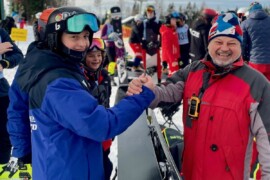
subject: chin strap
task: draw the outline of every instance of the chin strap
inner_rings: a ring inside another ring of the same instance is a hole
[[[60,50],[62,54],[70,59],[72,59],[72,61],[76,62],[80,62],[85,58],[87,51],[87,49],[84,50],[86,51],[75,51],[66,47],[65,45],[62,45]]]

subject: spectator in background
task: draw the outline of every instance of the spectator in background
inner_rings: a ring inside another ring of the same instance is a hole
[[[9,68],[13,68],[18,65],[19,62],[23,59],[23,55],[20,49],[15,45],[6,31],[2,28],[0,28],[0,164],[4,164],[7,163],[10,157],[11,147],[11,145],[9,137],[7,130],[7,110],[9,103],[9,98],[8,94],[9,88],[9,84],[5,77],[4,78],[3,69]]]
[[[242,23],[245,19],[246,21],[246,12],[248,11],[248,7],[242,7],[237,10],[237,15],[239,19],[240,23]]]
[[[244,60],[248,62],[250,66],[258,70],[270,81],[270,45],[269,47],[270,41],[270,17],[263,9],[261,3],[255,2],[250,4],[248,11],[248,18],[244,21],[243,21],[241,25],[243,32],[242,55]],[[261,168],[259,164],[258,153],[257,149],[254,142],[253,154],[253,158],[251,164],[251,171],[252,169],[251,177],[255,179],[260,179],[262,174]]]
[[[190,39],[189,26],[185,23],[186,21],[186,16],[184,14],[180,13],[179,15],[180,15],[179,19],[177,23],[177,27],[178,39],[180,48],[181,56],[179,59],[179,62],[180,68],[183,68],[189,64],[189,55],[190,43]]]
[[[134,60],[133,66],[133,70],[137,70],[140,71],[142,70],[140,66],[142,58],[142,37],[140,35],[138,27],[139,27],[142,22],[143,22],[144,18],[142,15],[138,14],[134,17],[134,21],[132,23],[132,27],[131,34],[129,40],[129,44],[135,55]]]
[[[103,67],[103,63],[104,63],[106,47],[104,41],[100,38],[93,38],[92,43],[88,50],[85,58],[83,61],[83,68],[85,77],[90,85],[90,89],[92,96],[93,96],[98,100],[99,104],[105,106],[103,107],[109,108],[110,106],[111,87],[110,80],[110,76],[109,76],[107,71]],[[112,171],[113,165],[109,158],[110,151],[110,147],[112,143],[112,139],[108,139],[110,140],[107,140],[102,143],[103,149],[103,161],[105,177],[105,180],[110,180],[110,178]]]
[[[116,86],[116,82],[114,81],[116,62],[116,51],[117,49],[115,45],[114,40],[109,36],[115,32],[113,25],[111,23],[112,19],[111,14],[111,12],[108,12],[108,14],[106,14],[107,18],[103,27],[101,31],[101,38],[105,41],[106,45],[106,55],[104,65],[105,66],[109,65],[108,66],[108,70],[111,80],[112,85],[115,86]]]
[[[211,23],[213,19],[217,14],[217,13],[214,9],[206,8],[201,12],[201,14],[192,24],[190,30],[190,57],[192,61],[200,60],[203,59],[208,51],[207,49],[208,45],[208,35],[212,24]]]
[[[270,82],[270,17],[263,9],[261,3],[255,2],[250,5],[249,10],[249,16],[241,25],[243,32],[242,54],[245,61],[249,61],[249,65],[254,68],[258,70],[266,76]]]
[[[160,29],[161,39],[162,45],[161,43],[162,57],[163,69],[167,69],[167,62],[169,66],[169,71],[168,75],[170,76],[179,69],[179,65],[178,60],[180,56],[180,52],[178,39],[178,35],[176,30],[177,26],[177,21],[180,17],[179,13],[174,11],[175,12],[169,13],[166,17],[165,15],[166,21],[164,25],[163,23]]]
[[[160,57],[160,32],[159,32],[161,25],[161,21],[157,19],[155,10],[154,6],[150,5],[148,5],[145,10],[145,15],[146,19],[144,19],[143,23],[141,23],[138,29],[139,29],[140,36],[142,37],[142,41],[143,57],[144,68],[146,69],[146,54],[149,54],[150,56],[157,55],[157,70],[158,82],[161,82],[162,69]]]

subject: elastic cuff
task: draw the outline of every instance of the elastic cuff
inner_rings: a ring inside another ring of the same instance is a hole
[[[5,60],[0,60],[0,64],[1,64],[3,68],[8,68],[9,66],[9,62]]]

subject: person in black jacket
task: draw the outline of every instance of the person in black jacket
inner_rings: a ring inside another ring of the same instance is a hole
[[[142,58],[142,37],[140,36],[139,29],[138,30],[139,25],[143,22],[143,16],[139,14],[138,14],[134,17],[134,21],[132,23],[132,27],[131,34],[129,40],[129,44],[133,51],[135,55],[134,59],[133,68],[135,70],[140,70],[139,66],[141,62]]]
[[[10,16],[6,16],[6,17],[5,19],[1,21],[0,26],[1,28],[5,29],[8,33],[10,36],[12,28],[16,28],[17,27],[15,22],[14,18]]]
[[[162,69],[161,65],[160,52],[160,44],[161,46],[160,37],[160,32],[159,32],[161,25],[161,23],[156,16],[156,12],[154,6],[150,5],[146,7],[145,13],[146,19],[138,27],[140,35],[142,37],[143,61],[145,70],[146,68],[146,54],[148,54],[151,56],[157,54],[157,70],[158,82],[161,82]]]
[[[84,74],[87,80],[90,85],[91,93],[98,101],[100,105],[102,105],[107,108],[111,107],[110,106],[111,86],[111,82],[110,77],[107,70],[103,68],[103,64],[105,60],[105,53],[106,49],[105,42],[100,38],[93,38],[91,46],[90,46],[85,59],[83,63]],[[102,143],[103,149],[103,160],[105,176],[105,180],[109,180],[112,172],[113,165],[109,158],[110,148],[110,147],[112,143],[112,139],[108,139],[110,140],[107,140]]]
[[[194,21],[190,29],[190,52],[189,54],[192,61],[201,60],[205,56],[207,52],[208,42],[208,34],[211,27],[211,22],[213,19],[217,14],[217,12],[213,9],[212,9],[207,8],[202,11],[202,15],[197,19]]]
[[[0,28],[0,164],[4,164],[7,163],[10,157],[11,144],[9,138],[6,127],[7,121],[7,110],[9,103],[8,91],[9,89],[9,84],[5,77],[4,78],[3,69],[8,68],[13,68],[23,59],[23,55],[20,49],[15,45],[6,31],[2,28]]]

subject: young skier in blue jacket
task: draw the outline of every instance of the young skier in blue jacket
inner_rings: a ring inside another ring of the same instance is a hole
[[[45,39],[42,43],[35,47],[28,53],[26,58],[20,66],[18,72],[17,84],[22,91],[25,92],[29,99],[29,113],[31,128],[32,154],[33,179],[104,179],[104,175],[102,155],[102,142],[115,136],[121,133],[129,127],[140,115],[153,99],[154,95],[148,88],[144,87],[142,94],[125,98],[113,107],[108,109],[101,105],[98,105],[98,101],[91,95],[89,85],[86,80],[80,67],[81,60],[83,59],[88,48],[91,43],[94,32],[98,31],[98,23],[95,15],[87,12],[82,9],[74,7],[63,7],[55,10],[50,14],[45,33]],[[9,123],[9,131],[16,135],[16,131],[20,131],[19,123],[15,121]],[[16,144],[21,144],[18,140]]]

